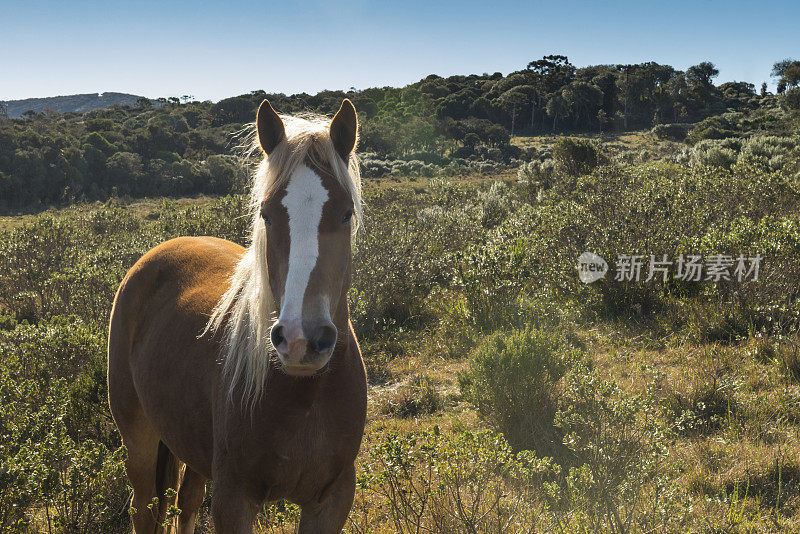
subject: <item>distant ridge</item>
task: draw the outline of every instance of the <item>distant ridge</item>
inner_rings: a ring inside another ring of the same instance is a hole
[[[103,109],[115,105],[124,105],[133,106],[139,96],[130,94],[113,92],[106,92],[101,94],[96,93],[37,98],[33,98],[18,100],[2,101],[10,118],[20,118],[25,111],[32,110],[38,113],[48,109],[62,113],[71,112],[84,112],[96,109]]]

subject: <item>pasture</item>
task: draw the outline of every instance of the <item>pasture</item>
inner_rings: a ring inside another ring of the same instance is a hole
[[[765,159],[753,148],[712,147],[694,152],[640,135],[634,140],[603,140],[593,159],[564,141],[528,142],[526,146],[552,145],[552,156],[501,176],[364,178],[365,221],[355,243],[354,278],[348,301],[368,372],[369,396],[366,433],[357,462],[357,490],[345,532],[782,532],[800,529],[800,216],[800,155],[794,147]],[[186,235],[211,235],[246,244],[250,231],[245,195],[185,199],[115,200],[2,219],[0,244],[0,532],[123,532],[130,528],[129,490],[123,470],[125,451],[109,414],[106,384],[106,340],[111,300],[126,270],[147,250],[166,239]],[[583,251],[593,251],[613,265],[618,255],[762,254],[760,279],[618,281],[611,275],[591,285],[579,282],[575,265]],[[257,532],[292,532],[300,510],[289,502],[267,504],[259,515]],[[210,532],[210,487],[199,517],[198,532]],[[708,158],[711,149],[729,159]]]

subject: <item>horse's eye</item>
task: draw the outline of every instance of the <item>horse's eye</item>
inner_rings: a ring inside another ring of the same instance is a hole
[[[270,226],[271,224],[271,222],[268,216],[262,211],[261,214],[262,219],[263,219],[266,226]]]
[[[352,210],[348,210],[343,218],[343,223],[349,223],[351,220],[353,213],[353,211]]]

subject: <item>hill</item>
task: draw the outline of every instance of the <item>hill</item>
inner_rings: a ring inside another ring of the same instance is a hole
[[[82,94],[4,101],[9,118],[20,118],[24,112],[31,110],[37,113],[47,110],[53,110],[60,113],[75,112],[82,113],[93,110],[106,108],[116,105],[134,106],[139,96],[125,93],[106,92],[98,93]]]

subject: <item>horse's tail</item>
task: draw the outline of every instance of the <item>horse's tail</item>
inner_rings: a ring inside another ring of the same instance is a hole
[[[170,508],[176,504],[176,499],[179,483],[181,463],[178,459],[163,442],[159,442],[158,450],[156,474],[156,487],[158,499],[158,520],[159,524],[163,524],[166,519],[166,515]],[[174,490],[169,497],[165,495],[170,489]]]

